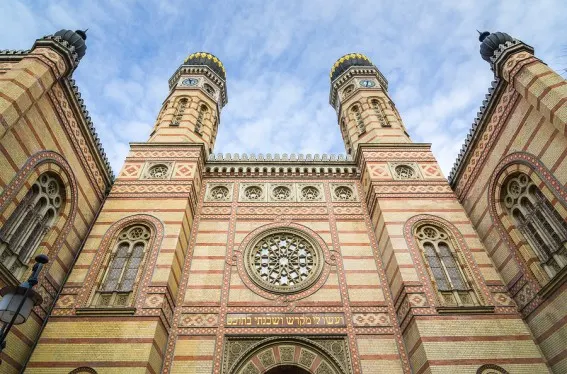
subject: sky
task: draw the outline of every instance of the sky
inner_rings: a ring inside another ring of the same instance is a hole
[[[227,73],[228,103],[222,111],[215,153],[322,153],[345,154],[335,111],[328,103],[330,70],[335,61],[346,53],[359,52],[367,55],[389,81],[388,90],[414,142],[432,143],[433,152],[447,177],[493,78],[489,65],[480,56],[477,30],[502,31],[533,46],[536,55],[556,71],[567,68],[567,4],[566,0],[508,1],[481,0],[437,1],[370,1],[360,0],[266,1],[86,0],[61,1],[51,0],[1,0],[0,49],[30,49],[36,39],[63,29],[88,29],[87,53],[73,74],[115,173],[119,172],[129,148],[128,142],[147,141],[159,110],[168,92],[168,80],[189,53],[201,51],[213,53],[223,62]]]

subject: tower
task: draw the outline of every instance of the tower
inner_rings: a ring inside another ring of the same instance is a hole
[[[55,344],[39,344],[27,367],[31,371],[41,371],[43,367],[52,367],[63,372],[65,366],[82,367],[81,363],[91,362],[117,368],[127,365],[129,372],[160,372],[173,319],[178,318],[177,309],[182,267],[187,258],[189,241],[203,184],[204,163],[214,144],[221,109],[227,102],[224,68],[220,60],[208,53],[201,52],[190,55],[175,72],[169,81],[170,91],[159,113],[153,130],[147,142],[133,143],[122,169],[118,175],[85,243],[63,291],[65,301],[56,305],[43,335],[54,339]],[[81,332],[92,349],[74,351],[67,364],[59,362],[67,348],[64,341],[94,318],[97,322],[97,329]],[[118,328],[121,332],[114,345],[109,339]],[[103,353],[107,348],[113,352],[111,357]]]
[[[159,113],[153,130],[150,136],[149,142],[156,143],[188,143],[203,144],[208,155],[212,150],[216,137],[220,120],[220,112],[227,102],[226,81],[225,69],[221,61],[210,53],[198,52],[190,55],[171,77],[169,81],[169,87],[170,91]]]
[[[356,154],[358,145],[366,143],[407,143],[411,141],[400,116],[393,102],[387,93],[388,83],[382,74],[367,57],[359,53],[350,53],[340,58],[333,66],[330,73],[331,87],[329,100],[337,114],[341,132],[345,145],[348,154]]]

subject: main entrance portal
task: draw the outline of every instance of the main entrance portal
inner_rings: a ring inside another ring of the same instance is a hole
[[[309,372],[297,366],[285,365],[287,366],[282,366],[276,367],[265,373],[267,374],[309,374]]]

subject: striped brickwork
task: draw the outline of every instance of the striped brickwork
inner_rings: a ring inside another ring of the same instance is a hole
[[[401,118],[386,91],[378,88],[365,89],[361,87],[356,87],[358,84],[356,79],[349,83],[344,83],[343,87],[354,84],[356,88],[354,92],[343,99],[338,117],[343,136],[349,143],[353,154],[357,152],[358,144],[373,143],[407,143],[411,142]],[[353,111],[353,107],[359,107],[360,117],[356,116]],[[372,103],[376,99],[378,102],[379,110],[374,108]],[[363,121],[365,130],[361,132],[359,121]]]
[[[7,340],[7,346],[2,355],[2,373],[19,372],[27,360],[55,298],[72,267],[75,257],[99,210],[110,182],[110,178],[89,134],[88,125],[67,76],[71,68],[62,55],[48,47],[38,47],[27,53],[9,56],[0,56],[0,137],[0,225],[4,224],[41,173],[50,172],[58,175],[65,186],[65,199],[60,216],[45,236],[36,253],[46,253],[51,260],[41,275],[40,284],[36,287],[44,298],[43,304],[35,309],[27,322],[13,328]],[[30,269],[19,279],[14,278],[5,268],[0,276],[0,287],[18,283],[29,276]]]
[[[315,338],[321,335],[344,339],[348,344],[353,373],[372,373],[374,368],[388,369],[391,373],[404,372],[404,363],[409,373],[409,366],[404,357],[400,331],[394,325],[393,309],[388,307],[389,297],[382,288],[385,277],[375,256],[376,244],[369,228],[371,224],[363,202],[360,186],[355,179],[340,180],[281,178],[283,179],[212,178],[208,177],[201,192],[201,203],[190,242],[189,256],[184,266],[181,290],[178,296],[179,318],[174,321],[165,360],[164,372],[195,373],[204,372],[227,373],[225,348],[228,336],[243,336],[252,339],[275,337],[282,339],[305,335]],[[248,242],[266,230],[294,228],[314,238],[325,248],[326,263],[320,280],[312,288],[298,294],[284,297],[264,291],[253,284],[242,266],[241,258]],[[249,185],[253,183],[318,185],[324,195],[320,201],[294,202],[243,202],[241,185]],[[323,316],[340,314],[343,319],[337,327],[232,326],[226,322],[235,314],[259,315],[263,313],[290,316],[303,314]],[[231,194],[227,201],[217,202],[208,200],[207,190],[218,184],[230,187]],[[334,186],[344,184],[354,189],[356,195],[352,201],[335,201],[331,196]],[[250,359],[260,371],[270,366],[269,361]],[[311,369],[317,369],[326,359],[322,358],[310,361]],[[284,361],[276,354],[274,363]],[[297,359],[303,353],[296,347]]]
[[[455,191],[477,231],[504,283],[497,286],[508,291],[513,298],[553,371],[559,373],[567,370],[567,350],[564,345],[567,328],[566,311],[562,306],[566,304],[567,292],[564,273],[551,280],[541,267],[537,258],[500,203],[500,191],[507,176],[520,172],[527,174],[540,189],[562,217],[567,217],[567,207],[565,189],[567,182],[567,140],[565,133],[567,106],[566,81],[526,51],[511,56],[500,73],[503,79],[496,88],[497,95],[494,99],[494,110],[486,117],[478,140],[470,146],[469,156],[453,182]]]
[[[413,373],[446,372],[475,372],[482,364],[496,364],[512,372],[546,372],[545,362],[510,298],[506,293],[500,277],[465,211],[454,195],[429,149],[429,145],[419,144],[397,145],[364,145],[360,159],[363,172],[362,180],[382,262],[411,365]],[[447,309],[432,283],[430,274],[421,252],[413,236],[414,224],[424,221],[440,225],[453,237],[455,245],[459,248],[458,257],[477,296],[480,304],[475,307],[466,307]],[[413,179],[400,179],[396,174],[395,164],[411,165],[417,172]]]
[[[203,146],[183,144],[144,143],[133,144],[130,152],[96,221],[52,314],[52,330],[45,331],[28,365],[28,372],[43,372],[44,368],[67,370],[87,365],[103,372],[119,372],[128,368],[129,372],[159,373],[162,367],[165,349],[180,285],[181,271],[185,258],[201,184]],[[99,307],[93,304],[93,297],[108,264],[113,241],[122,228],[140,222],[150,227],[152,238],[133,293],[134,297],[129,304],[118,307]],[[149,166],[157,164],[168,165],[170,171],[164,179],[153,179],[147,172]],[[64,354],[73,339],[85,349],[75,351],[73,355]],[[95,348],[101,352],[96,355],[89,354]],[[84,331],[89,324],[93,326],[92,330]]]

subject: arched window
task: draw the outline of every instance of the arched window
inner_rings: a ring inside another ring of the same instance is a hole
[[[375,113],[381,126],[384,127],[391,127],[391,126],[387,121],[386,117],[378,99],[372,99],[371,102],[371,106]]]
[[[361,111],[359,106],[356,105],[351,108],[351,112],[353,113],[358,129],[360,134],[362,134],[366,131],[364,122],[361,115]]]
[[[433,281],[437,288],[442,303],[448,306],[467,306],[478,305],[478,300],[471,284],[467,279],[464,268],[459,261],[458,253],[455,251],[454,240],[446,231],[437,225],[429,224],[424,224],[417,228],[415,235],[421,249]]]
[[[201,134],[204,120],[205,116],[208,112],[208,108],[206,105],[202,104],[203,105],[200,105],[197,119],[195,127],[195,131],[197,134]]]
[[[136,224],[128,227],[121,231],[113,247],[107,268],[101,280],[100,285],[93,299],[93,304],[97,306],[126,306],[130,305],[135,284],[146,255],[149,241],[151,236],[150,231],[145,225]]]
[[[175,114],[174,113],[174,118],[171,124],[171,126],[179,126],[184,114],[186,108],[188,103],[188,99],[187,98],[183,98],[179,100],[179,101]]]
[[[97,374],[96,370],[93,369],[89,367],[79,367],[68,373],[71,374]]]
[[[567,265],[567,223],[534,183],[526,173],[519,173],[508,178],[503,185],[502,192],[502,203],[506,211],[512,218],[515,224],[537,256],[541,265],[549,276],[553,277],[557,272]]]
[[[64,186],[57,175],[49,173],[43,173],[36,181],[4,225],[0,229],[0,262],[17,278],[21,276],[27,267],[28,262],[35,252],[45,235],[56,221],[64,201]]]

